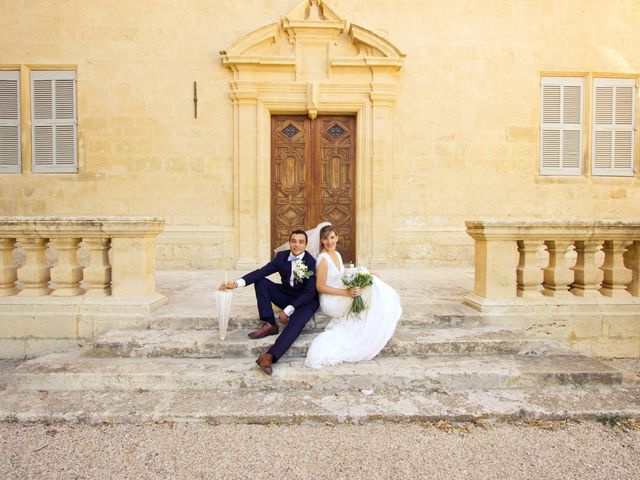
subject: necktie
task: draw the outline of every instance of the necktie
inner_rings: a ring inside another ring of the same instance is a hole
[[[303,255],[297,256],[290,254],[288,258],[290,262],[298,261],[302,259]],[[292,267],[290,278],[290,286],[294,287],[293,263],[292,265],[291,263],[291,269]]]

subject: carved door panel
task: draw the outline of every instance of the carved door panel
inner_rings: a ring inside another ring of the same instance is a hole
[[[355,262],[355,117],[343,116],[322,116],[314,120],[314,149],[315,153],[314,162],[314,185],[313,192],[317,196],[313,203],[316,208],[316,224],[322,221],[329,221],[335,226],[340,236],[338,248],[345,262]]]
[[[289,232],[297,228],[310,229],[322,221],[329,221],[336,227],[340,235],[339,250],[345,262],[355,261],[355,118],[350,116],[321,116],[312,121],[308,117],[296,116],[272,116],[272,249],[287,241]]]
[[[291,231],[297,229],[306,229],[311,222],[310,214],[311,199],[309,195],[311,187],[310,155],[311,149],[311,140],[309,118],[300,116],[272,116],[271,192],[272,204],[271,213],[271,240],[272,250],[287,241]]]

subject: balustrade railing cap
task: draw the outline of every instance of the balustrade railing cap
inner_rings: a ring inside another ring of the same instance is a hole
[[[640,226],[640,219],[628,220],[602,219],[595,220],[591,219],[560,219],[556,218],[552,219],[522,218],[484,218],[480,219],[470,220],[465,222],[466,226],[479,225],[485,225],[526,226],[530,225],[534,226],[541,225],[572,225],[583,226],[587,225],[606,226]]]
[[[640,220],[620,220],[554,219],[516,218],[502,219],[489,218],[466,221],[467,233],[474,238],[485,239],[493,239],[516,240],[528,238],[533,238],[550,240],[555,239],[567,239],[600,238],[604,240],[611,239],[640,239]]]
[[[35,236],[76,235],[80,237],[87,236],[155,236],[163,230],[165,223],[163,219],[155,217],[129,216],[0,216],[0,236]]]

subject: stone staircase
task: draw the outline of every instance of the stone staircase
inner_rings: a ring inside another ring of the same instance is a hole
[[[225,340],[220,340],[211,297],[184,292],[153,316],[144,330],[110,330],[91,343],[71,352],[51,354],[25,362],[12,373],[5,391],[0,392],[0,420],[110,422],[207,421],[213,423],[290,423],[392,421],[472,420],[482,418],[508,419],[523,416],[539,418],[591,418],[601,416],[640,416],[640,387],[634,378],[595,359],[580,355],[553,341],[516,330],[484,325],[482,315],[454,300],[441,297],[427,301],[424,296],[401,291],[404,312],[396,334],[375,360],[315,370],[303,366],[309,344],[329,320],[319,315],[310,323],[288,354],[275,365],[272,377],[264,374],[254,364],[256,356],[267,348],[274,337],[252,341],[246,335],[256,324],[252,290],[248,289],[236,295],[228,332]]]

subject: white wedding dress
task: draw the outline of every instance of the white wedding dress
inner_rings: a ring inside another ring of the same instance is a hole
[[[367,308],[357,317],[347,314],[352,302],[352,297],[324,294],[320,294],[320,310],[332,319],[325,330],[312,341],[305,362],[311,368],[319,368],[344,362],[355,362],[372,359],[381,351],[393,335],[402,312],[399,296],[394,289],[377,277],[373,275],[373,286],[363,289],[363,299]],[[329,255],[324,252],[317,256],[317,265],[324,261],[328,263],[327,285],[336,288],[345,288],[341,280],[344,273],[344,265],[338,252],[340,268],[337,267]]]

